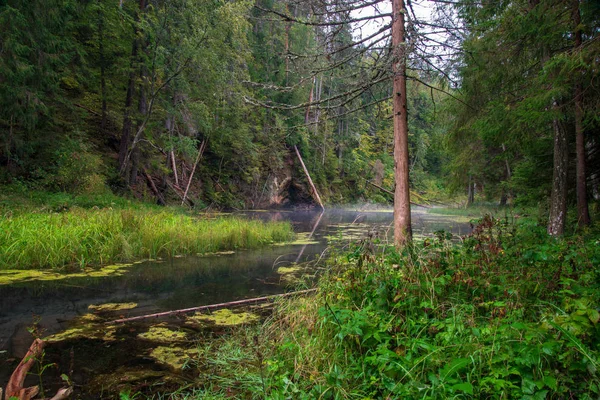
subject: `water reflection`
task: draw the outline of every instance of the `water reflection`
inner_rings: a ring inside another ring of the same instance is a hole
[[[21,284],[0,286],[0,350],[7,350],[1,356],[23,356],[32,339],[26,330],[34,315],[40,317],[40,324],[48,335],[66,328],[72,319],[88,312],[88,307],[93,304],[135,302],[138,306],[125,312],[125,317],[280,293],[286,289],[286,282],[278,272],[276,268],[294,263],[312,260],[320,256],[328,246],[345,246],[351,241],[365,237],[370,232],[385,241],[391,238],[392,209],[372,211],[352,210],[305,211],[294,212],[284,211],[241,213],[247,217],[273,221],[290,221],[299,235],[298,243],[279,245],[251,251],[238,251],[232,254],[193,256],[136,264],[121,276],[97,277],[81,277],[53,282],[30,282]],[[414,210],[413,215],[413,233],[424,235],[443,229],[456,234],[469,233],[469,224],[465,221],[458,221],[452,217],[428,214],[423,210]],[[0,371],[1,379],[5,371]]]

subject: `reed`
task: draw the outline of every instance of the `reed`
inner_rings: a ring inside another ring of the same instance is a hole
[[[50,268],[99,266],[107,263],[129,261],[135,259],[164,257],[189,254],[199,254],[243,248],[248,249],[291,239],[293,233],[290,225],[285,223],[269,224],[258,221],[227,217],[212,219],[193,217],[168,210],[148,209],[84,209],[76,207],[62,213],[22,213],[12,216],[8,215],[0,221],[0,269],[43,269]]]

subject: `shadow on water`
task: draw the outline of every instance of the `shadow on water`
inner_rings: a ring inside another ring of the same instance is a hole
[[[139,334],[155,329],[156,321],[107,328],[102,322],[113,319],[281,293],[288,289],[290,281],[284,271],[291,271],[290,266],[317,259],[331,246],[342,248],[370,233],[384,240],[391,240],[392,210],[369,211],[340,209],[325,211],[272,211],[239,213],[246,217],[272,221],[289,221],[298,235],[296,242],[249,251],[243,250],[230,253],[200,256],[192,256],[138,263],[126,268],[124,273],[102,277],[81,276],[53,281],[31,281],[0,286],[0,382],[6,382],[11,372],[27,350],[32,340],[29,330],[35,320],[45,336],[70,332],[75,327],[78,333],[51,343],[46,350],[48,360],[59,364],[55,374],[73,372],[73,378],[83,386],[78,396],[82,398],[99,398],[102,391],[108,389],[108,398],[113,397],[117,383],[130,382],[124,378],[111,383],[116,370],[122,376],[129,376],[133,382],[159,377],[177,387],[185,377],[183,370],[164,360],[182,360],[190,357],[188,351],[170,345],[157,347],[156,340],[140,339]],[[459,235],[470,233],[468,219],[428,214],[422,209],[413,212],[413,231],[416,237],[443,230]],[[184,332],[187,342],[201,340],[223,330],[210,324],[199,327],[181,317],[161,322],[172,332]],[[105,311],[93,306],[107,304],[130,304]],[[106,376],[106,382],[100,384],[96,382],[98,376]],[[167,348],[158,354],[156,348]]]

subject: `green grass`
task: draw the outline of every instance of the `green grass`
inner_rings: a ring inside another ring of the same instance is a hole
[[[477,217],[481,217],[487,214],[493,215],[497,217],[502,217],[506,215],[512,215],[516,213],[523,213],[521,209],[518,210],[508,206],[501,207],[496,204],[488,203],[477,203],[468,207],[432,207],[426,211],[431,214],[453,215],[458,216]]]
[[[600,393],[600,233],[597,226],[580,235],[557,239],[546,236],[545,228],[531,219],[521,218],[515,223],[486,216],[477,226],[473,235],[456,244],[442,238],[430,239],[398,253],[393,249],[361,245],[348,254],[334,256],[320,282],[318,295],[279,302],[272,319],[263,326],[252,344],[254,355],[247,354],[243,367],[234,361],[211,369],[239,398],[306,399],[385,399],[389,398],[428,399],[464,398],[523,399],[598,398]],[[228,354],[249,344],[244,335],[233,333],[219,349],[229,349]],[[222,395],[208,385],[201,385],[196,393]]]
[[[27,201],[20,207],[8,207],[16,201],[5,197],[4,216],[0,221],[0,269],[35,269],[58,268],[69,266],[85,267],[145,258],[167,257],[175,255],[206,253],[244,248],[249,249],[276,242],[288,240],[294,235],[290,225],[285,223],[269,224],[257,221],[225,217],[210,219],[186,215],[175,209],[167,209],[126,202],[110,196],[104,199],[118,201],[118,207],[100,208],[91,200],[66,196],[68,207],[61,208],[62,212],[54,212],[55,208],[36,200]],[[80,205],[86,201],[95,205],[88,209],[74,206],[74,202]]]

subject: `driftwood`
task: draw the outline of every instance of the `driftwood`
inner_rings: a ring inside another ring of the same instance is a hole
[[[24,381],[28,373],[28,372],[36,361],[41,356],[45,342],[40,339],[35,339],[26,354],[17,367],[11,376],[6,387],[5,399],[8,400],[12,397],[15,397],[20,400],[28,400],[35,396],[39,391],[39,387],[35,386],[28,388],[23,388]]]
[[[157,200],[160,205],[164,205],[166,204],[165,200],[162,195],[157,188],[152,178],[145,169],[143,169],[143,173],[147,181],[147,182],[155,196],[156,196]]]
[[[201,158],[206,147],[206,140],[202,141],[192,170],[183,196],[181,205],[183,206],[185,203],[190,186],[197,166]]]
[[[41,357],[45,343],[44,341],[38,338],[34,340],[26,354],[17,367],[11,376],[7,384],[5,394],[5,400],[13,399],[24,400],[29,400],[36,396],[39,392],[39,386],[34,386],[27,388],[23,388],[24,381],[30,369]],[[71,396],[73,391],[72,387],[68,387],[59,389],[54,397],[49,400],[64,400]],[[0,400],[2,397],[2,390],[0,387]]]
[[[296,145],[294,145],[294,149],[297,156],[305,173],[306,176],[311,187],[315,198],[322,209],[323,210],[325,210],[322,202],[315,186],[305,165],[298,149]]]
[[[274,299],[315,292],[318,289],[308,289],[304,290],[281,294],[241,300],[223,303],[202,306],[176,310],[150,314],[126,318],[119,319],[107,322],[104,324],[110,324],[123,323],[135,321],[152,318],[158,318],[197,311],[222,309],[223,308],[254,304],[258,304],[270,301]]]
[[[73,388],[72,387],[68,387],[66,388],[62,388],[58,390],[55,396],[50,399],[51,400],[64,400],[70,397],[73,392]]]

